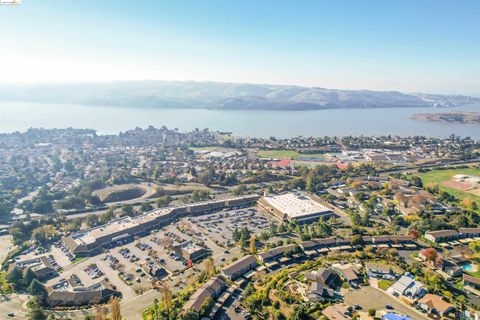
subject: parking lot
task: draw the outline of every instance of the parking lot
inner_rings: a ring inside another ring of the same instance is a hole
[[[124,299],[132,298],[148,289],[152,288],[152,276],[140,267],[142,263],[156,263],[165,269],[167,275],[174,275],[186,268],[186,263],[182,257],[171,248],[174,246],[189,241],[199,241],[193,237],[190,237],[181,233],[173,225],[151,234],[117,247],[113,247],[98,255],[81,259],[72,263],[69,253],[61,246],[55,246],[40,255],[50,255],[54,256],[61,266],[60,276],[46,281],[47,286],[53,285],[59,288],[75,287],[80,286],[88,287],[106,278],[121,291]],[[31,259],[39,255],[27,253]],[[22,261],[26,256],[21,256]]]
[[[247,227],[252,234],[257,234],[269,227],[269,221],[264,214],[258,214],[255,208],[250,208],[239,210],[227,210],[207,215],[185,218],[143,237],[127,238],[111,245],[101,253],[91,257],[77,258],[60,241],[48,247],[34,247],[15,259],[22,261],[46,256],[52,265],[57,269],[59,276],[46,281],[45,286],[53,286],[60,290],[71,290],[77,287],[89,287],[106,279],[120,291],[124,300],[128,301],[135,298],[153,287],[154,283],[149,266],[156,266],[162,275],[159,280],[165,280],[172,285],[172,290],[179,290],[184,287],[203,270],[203,258],[193,261],[193,268],[183,272],[187,267],[188,262],[182,255],[182,246],[205,248],[213,259],[216,267],[220,268],[242,252],[239,247],[234,245],[232,234],[235,228],[240,229]]]
[[[260,213],[254,208],[246,208],[248,209],[227,210],[204,216],[192,217],[187,218],[195,227],[198,231],[220,246],[227,247],[231,246],[234,242],[232,236],[234,230],[236,229],[240,230],[245,227],[249,229],[251,233],[257,235],[261,233],[261,231],[269,229],[270,222],[267,217]]]

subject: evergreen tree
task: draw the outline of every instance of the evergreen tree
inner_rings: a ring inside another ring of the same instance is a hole
[[[246,247],[246,241],[244,235],[242,234],[239,241],[239,245],[242,249]]]
[[[234,241],[238,242],[240,239],[241,235],[239,229],[238,231],[238,227],[235,227],[234,232],[233,230],[232,236],[234,240]]]
[[[37,296],[41,296],[45,291],[44,287],[40,281],[35,278],[34,278],[29,287],[29,292],[33,295]]]
[[[40,306],[37,299],[35,297],[30,303],[30,311],[27,315],[27,320],[45,320],[47,319],[47,315],[46,314]]]
[[[22,272],[16,267],[14,267],[7,273],[6,278],[7,282],[10,283],[15,284],[19,284],[22,280],[23,279]]]
[[[35,273],[31,270],[32,269],[27,267],[27,268],[24,269],[23,274],[23,284],[27,287],[29,287],[33,280],[37,278],[36,277]]]

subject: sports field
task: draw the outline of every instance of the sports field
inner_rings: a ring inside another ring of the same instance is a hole
[[[301,156],[308,158],[325,158],[325,154],[301,154],[293,150],[261,150],[257,152],[258,156],[263,158],[282,159],[294,159],[294,160]]]
[[[441,170],[434,170],[423,173],[416,174],[421,178],[424,185],[433,184],[438,184],[440,189],[449,193],[460,199],[469,198],[476,202],[480,206],[480,197],[478,194],[477,190],[466,190],[464,184],[454,181],[456,180],[452,177],[458,174],[477,176],[480,176],[480,169],[472,168],[461,168],[463,169]]]
[[[257,152],[258,156],[262,157],[263,158],[284,159],[290,159],[294,158],[299,155],[299,153],[295,151],[291,150],[262,150]]]

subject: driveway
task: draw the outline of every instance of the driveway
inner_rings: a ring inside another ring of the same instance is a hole
[[[409,307],[383,291],[370,286],[366,286],[358,290],[347,290],[343,292],[344,296],[344,301],[349,305],[353,306],[357,304],[362,307],[362,311],[366,311],[371,308],[374,308],[378,311],[387,311],[384,306],[389,305],[394,308],[393,312],[404,314],[414,319],[432,320],[412,307]]]

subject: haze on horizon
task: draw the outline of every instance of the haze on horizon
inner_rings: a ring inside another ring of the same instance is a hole
[[[58,0],[42,1],[24,0],[20,6],[0,6],[0,84],[130,80],[183,80],[281,84],[346,89],[394,90],[409,92],[480,95],[480,1],[425,0],[421,1],[276,1],[272,0],[220,1],[104,1],[66,1]]]

